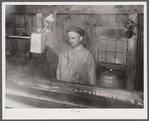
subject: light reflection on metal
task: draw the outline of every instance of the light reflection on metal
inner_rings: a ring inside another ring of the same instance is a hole
[[[31,39],[31,37],[29,36],[6,36],[7,38],[18,39]]]

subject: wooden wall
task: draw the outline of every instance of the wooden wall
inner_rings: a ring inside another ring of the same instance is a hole
[[[96,25],[102,23],[103,26],[114,27],[124,27],[126,20],[126,15],[122,15],[120,14],[116,15],[112,15],[90,14],[64,14],[60,14],[58,15],[57,16],[57,24],[56,22],[57,30],[57,37],[58,41],[68,42],[68,38],[67,36],[66,29],[71,25],[81,26],[86,32],[83,43],[86,48],[94,55],[94,59],[96,55],[96,46],[97,36],[96,27],[90,26],[90,23],[92,23]],[[30,33],[36,32],[37,28],[37,16],[35,15],[31,15],[27,14],[25,15],[21,14],[15,15],[16,14],[7,16],[6,21],[7,22],[6,29],[6,33],[9,35],[14,35],[29,36],[32,34]],[[30,45],[30,40],[20,39],[6,39],[6,49],[8,49],[11,51],[12,55],[17,55],[17,57],[15,58],[7,58],[11,60],[14,59],[17,61],[28,61],[25,56],[28,51],[29,51]],[[55,73],[56,67],[57,69],[58,58],[54,52],[53,54],[52,50],[47,60],[48,60],[50,68],[51,68],[50,72],[53,73]],[[49,15],[47,14],[43,14],[43,19]],[[86,25],[81,25],[85,23],[89,23],[89,25],[85,24]],[[54,76],[56,75],[54,74],[49,74]],[[52,71],[53,69],[54,71],[54,72]]]
[[[83,15],[69,15],[64,14],[66,15],[57,15],[57,37],[59,41],[68,42],[68,36],[67,38],[66,28],[67,30],[68,26],[73,25],[81,26],[83,27],[81,28],[85,29],[86,33],[84,40],[84,46],[94,54],[95,52],[95,48],[93,43],[95,42],[97,38],[96,35],[96,27],[92,27],[88,25],[83,26],[81,25],[86,22],[98,24],[98,22],[102,23],[103,26],[114,27],[124,27],[126,20],[126,15],[93,15],[89,14]],[[37,28],[37,24],[36,15],[8,15],[6,21],[7,21],[6,32],[10,35],[16,35],[29,36],[32,34],[30,33],[36,32]],[[10,42],[8,38],[8,42],[6,47],[11,49],[14,54],[16,51],[20,51],[25,52],[29,50],[29,41],[27,40],[11,40],[11,44],[15,45],[13,46],[8,46],[9,41]],[[47,16],[49,15],[47,14],[43,14],[43,19]]]
[[[80,26],[85,29],[86,33],[83,44],[93,55],[95,60],[96,54],[97,34],[96,30],[96,26],[92,25],[97,25],[111,27],[124,27],[127,19],[127,15],[125,14],[75,14],[58,14],[57,17],[56,28],[57,26],[57,37],[58,41],[68,42],[68,39],[66,31],[67,27],[71,25],[75,25]],[[7,34],[11,35],[15,35],[30,36],[32,32],[36,32],[37,28],[37,20],[36,15],[22,14],[18,15],[20,14],[14,15],[16,14],[12,15],[8,15],[6,19],[6,30]],[[25,56],[28,51],[29,51],[30,47],[30,40],[20,39],[6,39],[6,49],[8,49],[11,51],[12,55],[17,55],[17,57],[7,58],[7,60],[23,61],[28,62],[28,61]],[[47,59],[48,63],[46,70],[48,71],[47,75],[50,79],[56,76],[56,71],[58,62],[58,58],[56,54],[51,50],[48,56],[48,59],[46,56],[36,55],[40,58],[41,57]],[[132,68],[133,66],[133,60],[135,59],[135,55],[132,60],[132,58],[127,58],[131,65]],[[48,14],[43,14],[43,19],[48,16]],[[131,53],[135,53],[135,47],[133,51],[134,52],[131,52],[131,48],[130,51]],[[129,65],[130,64],[126,65],[129,66]],[[131,71],[131,69],[128,70]]]
[[[136,73],[136,77],[135,80],[136,78],[135,88],[136,90],[140,90],[143,91],[144,86],[143,88],[144,80],[143,82],[144,76],[144,66],[143,68],[144,60],[143,58],[145,57],[143,56],[144,54],[143,50],[144,46],[143,47],[144,43],[144,36],[143,34],[144,30],[144,26],[143,22],[144,20],[144,16],[143,14],[139,14],[138,17],[138,36],[137,40],[136,55],[136,71],[137,69]]]

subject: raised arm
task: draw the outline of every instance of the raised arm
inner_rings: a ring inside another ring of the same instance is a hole
[[[48,23],[48,25],[43,34],[43,38],[46,43],[46,45],[54,51],[54,54],[55,52],[58,56],[63,52],[64,52],[70,47],[62,41],[58,41],[57,39],[56,32],[56,19],[55,21],[56,17],[54,19],[51,13],[50,16],[47,17],[46,20]]]

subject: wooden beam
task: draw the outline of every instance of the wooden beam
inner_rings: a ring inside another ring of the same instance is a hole
[[[42,14],[41,13],[37,13],[37,31],[40,32],[41,32],[42,28]]]
[[[77,13],[71,12],[67,12],[63,13],[65,12],[61,13],[63,12],[58,12],[57,15],[116,15],[114,14],[119,15],[126,15],[129,13],[119,13],[107,14],[103,14],[99,13],[101,14],[95,13]],[[22,13],[11,13],[8,15],[22,15]],[[24,15],[35,15],[38,13],[24,13]],[[44,13],[41,14],[43,15],[48,14],[48,16],[51,12],[46,13],[45,11]],[[140,13],[138,14],[142,14],[144,13]]]

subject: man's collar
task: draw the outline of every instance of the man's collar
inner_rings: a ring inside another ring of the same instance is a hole
[[[78,47],[72,49],[75,50],[79,50],[83,48],[83,45],[80,44]]]
[[[83,45],[80,44],[76,49],[78,50],[84,47],[83,46]]]

